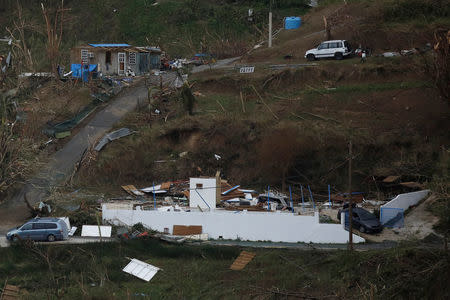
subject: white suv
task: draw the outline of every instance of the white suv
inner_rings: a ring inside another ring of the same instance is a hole
[[[347,56],[351,54],[351,49],[349,43],[345,40],[332,40],[328,41],[324,41],[316,48],[308,50],[305,54],[305,58],[306,58],[310,61],[320,58],[329,57],[333,57],[338,60],[340,60]]]

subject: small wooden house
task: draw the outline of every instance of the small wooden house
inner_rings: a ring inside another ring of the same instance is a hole
[[[104,75],[115,75],[124,76],[131,71],[136,75],[142,75],[149,72],[153,69],[159,69],[160,63],[160,57],[161,51],[159,48],[149,47],[135,47],[128,44],[90,44],[74,47],[71,51],[71,64],[98,65],[97,70]]]

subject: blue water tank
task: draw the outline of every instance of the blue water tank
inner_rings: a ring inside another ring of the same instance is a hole
[[[299,17],[286,17],[285,20],[285,29],[287,30],[292,29],[296,29],[300,27],[301,25],[301,18]]]

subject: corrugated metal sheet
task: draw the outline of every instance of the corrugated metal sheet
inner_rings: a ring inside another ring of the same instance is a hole
[[[121,44],[111,44],[105,43],[107,44],[87,44],[93,47],[131,47],[131,45],[125,43]]]
[[[124,268],[123,269],[124,272],[128,273],[148,282],[149,281],[153,278],[160,269],[160,268],[154,266],[141,261],[137,259],[132,259],[128,265]]]
[[[94,149],[94,150],[99,151],[108,143],[111,141],[130,135],[133,133],[130,129],[126,128],[120,128],[122,129],[117,130],[105,135],[98,143]]]

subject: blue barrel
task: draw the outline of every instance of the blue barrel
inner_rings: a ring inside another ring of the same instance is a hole
[[[299,28],[301,25],[301,18],[299,17],[286,17],[285,20],[285,28],[286,30],[295,29]]]

